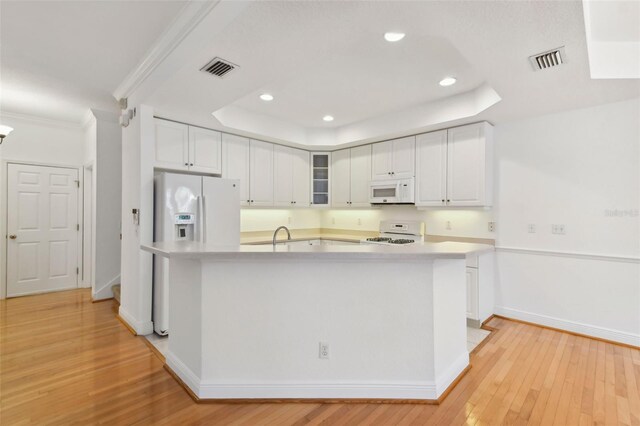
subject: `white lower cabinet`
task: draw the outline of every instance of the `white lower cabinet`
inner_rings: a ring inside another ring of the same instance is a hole
[[[474,320],[479,320],[478,293],[478,268],[468,267],[466,269],[467,299],[467,307],[466,311],[467,318]]]
[[[494,313],[495,303],[494,297],[495,265],[495,255],[493,251],[476,255],[467,256],[466,269],[467,299],[467,311],[466,313],[468,321],[472,326],[478,327]]]

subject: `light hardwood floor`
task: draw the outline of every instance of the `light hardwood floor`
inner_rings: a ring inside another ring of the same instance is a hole
[[[542,328],[495,318],[490,324],[497,329],[471,357],[472,368],[440,405],[392,404],[330,404],[308,403],[252,404],[196,404],[163,368],[162,363],[145,344],[142,337],[135,337],[116,319],[112,301],[92,304],[88,290],[77,290],[0,301],[0,425],[30,424],[226,424],[242,425],[365,424],[389,425],[400,424],[462,424],[495,425],[501,424],[570,425],[596,424],[609,425],[640,425],[640,351]]]

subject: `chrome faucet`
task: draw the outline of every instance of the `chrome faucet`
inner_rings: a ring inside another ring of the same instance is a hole
[[[275,231],[273,237],[273,246],[277,245],[276,244],[276,239],[278,232],[282,229],[286,230],[287,234],[287,239],[290,240],[291,240],[291,236],[290,232],[286,226],[279,226]]]

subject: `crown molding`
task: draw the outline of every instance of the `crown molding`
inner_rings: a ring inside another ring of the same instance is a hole
[[[145,56],[131,72],[127,76],[114,91],[113,95],[116,100],[129,97],[147,78],[163,61],[197,26],[221,0],[204,1],[192,1],[187,3],[165,31],[149,50]]]
[[[4,118],[13,119],[31,122],[33,123],[50,127],[63,128],[67,129],[80,130],[84,128],[85,121],[83,120],[81,123],[73,121],[61,120],[15,112],[4,110],[0,112],[0,122]]]

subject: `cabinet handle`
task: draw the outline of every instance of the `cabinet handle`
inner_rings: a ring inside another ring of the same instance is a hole
[[[396,174],[394,173],[396,172],[391,172],[392,175]]]
[[[250,200],[246,200],[247,203],[250,203]],[[444,203],[444,200],[443,201]]]
[[[190,166],[194,166],[194,163],[190,163]]]
[[[445,203],[445,200],[444,199],[440,200],[443,202],[441,203]]]
[[[449,201],[451,200],[447,199],[447,203],[451,202]]]
[[[188,166],[190,164],[188,163],[184,163],[185,166]]]
[[[15,240],[17,237],[17,235],[9,235],[9,239]]]

